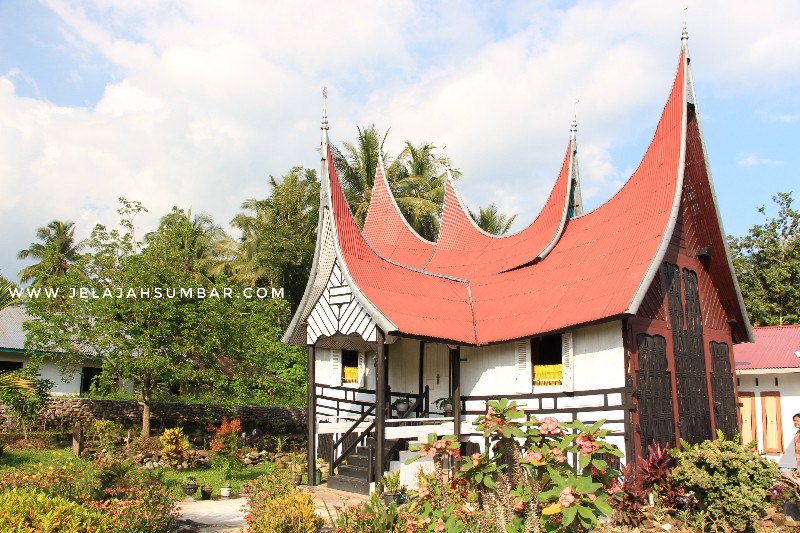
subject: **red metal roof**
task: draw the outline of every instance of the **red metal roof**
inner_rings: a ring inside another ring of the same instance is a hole
[[[392,262],[381,256],[368,245],[353,218],[343,193],[334,165],[328,163],[331,205],[338,243],[346,269],[359,289],[375,307],[397,326],[398,331],[419,336],[451,339],[457,342],[473,344],[477,342],[473,321],[469,288],[466,281],[423,272]],[[327,147],[328,161],[332,161],[331,148]]]
[[[565,224],[570,183],[570,155],[572,151],[572,141],[570,143],[557,180],[539,216],[527,227],[518,233],[507,236],[490,235],[479,228],[468,213],[451,180],[447,180],[442,221],[439,235],[433,256],[424,269],[434,272],[445,272],[463,277],[472,278],[503,272],[531,262],[541,255],[551,242],[557,240]]]
[[[737,370],[758,369],[800,368],[800,325],[788,325],[784,326],[754,327],[753,331],[755,338],[755,342],[734,345],[734,357]]]
[[[421,269],[425,266],[434,250],[434,243],[425,240],[412,229],[401,212],[390,190],[381,161],[377,167],[370,203],[365,222],[363,232],[364,237],[379,254],[397,263]]]
[[[572,141],[555,185],[540,215],[528,228],[510,237],[488,236],[473,224],[449,180],[440,235],[436,246],[423,240],[409,228],[392,197],[381,167],[376,177],[373,199],[363,235],[351,215],[333,164],[326,165],[330,204],[323,193],[323,208],[331,210],[338,258],[367,308],[394,334],[473,344],[500,342],[562,330],[578,325],[634,313],[662,262],[674,228],[682,193],[686,156],[687,106],[687,58],[684,46],[673,85],[652,140],[638,168],[615,196],[592,212],[567,220],[572,161]],[[709,179],[707,173],[695,172],[691,178],[708,201],[697,207],[718,220],[711,185],[697,183]],[[330,149],[325,145],[326,161],[331,161]],[[747,315],[740,311],[744,324]]]
[[[464,210],[453,202],[458,199],[451,191],[442,234],[427,269],[434,270],[440,248],[461,256],[460,266],[451,261],[445,273],[463,269],[471,283],[457,281],[402,267],[380,256],[368,245],[351,216],[333,166],[329,164],[334,216],[340,244],[347,267],[364,295],[404,334],[479,343],[489,343],[525,337],[628,313],[640,287],[650,285],[647,276],[652,264],[659,264],[671,229],[670,218],[674,214],[680,192],[682,143],[685,129],[685,50],[682,54],[674,84],[650,146],[632,177],[614,197],[591,213],[569,221],[553,251],[540,262],[500,274],[496,264],[513,267],[535,258],[556,234],[568,193],[569,157],[565,158],[559,182],[539,219],[543,231],[531,235],[529,245],[522,249],[494,250],[484,255],[486,248],[528,237],[522,233],[502,240],[479,233],[465,218]]]

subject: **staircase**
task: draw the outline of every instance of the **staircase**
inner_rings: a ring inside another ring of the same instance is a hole
[[[367,440],[367,446],[358,446],[347,458],[347,464],[339,465],[337,474],[331,473],[327,483],[328,487],[333,489],[367,495],[371,494],[370,485],[371,477],[369,469],[371,463],[369,455],[374,444],[374,440],[371,435]],[[387,440],[385,448],[387,452],[392,451],[391,457],[387,457],[387,463],[397,455],[397,447],[406,445],[406,441]]]

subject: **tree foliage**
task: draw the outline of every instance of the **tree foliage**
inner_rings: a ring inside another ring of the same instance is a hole
[[[800,324],[800,213],[793,206],[792,193],[779,193],[772,198],[778,208],[777,216],[769,217],[764,206],[757,208],[764,218],[764,223],[754,225],[743,238],[729,237],[729,244],[743,297],[752,323],[760,326],[769,325]]]
[[[183,210],[175,208],[163,218],[157,231],[147,235],[144,244],[136,241],[133,220],[143,209],[140,203],[122,201],[123,231],[96,226],[89,241],[93,253],[81,257],[76,268],[51,281],[60,294],[57,298],[41,298],[28,300],[28,312],[35,319],[26,323],[28,349],[57,354],[62,367],[69,371],[89,358],[100,358],[103,362],[102,380],[107,384],[116,378],[135,383],[137,395],[143,406],[142,435],[149,436],[150,407],[156,395],[174,385],[191,383],[224,393],[229,378],[238,372],[269,374],[268,365],[254,366],[253,359],[270,359],[265,351],[276,346],[263,338],[276,342],[289,317],[288,305],[280,299],[247,297],[223,276],[211,278],[205,273],[203,258],[213,258],[213,254],[199,254],[197,244],[208,232],[199,230],[195,220]],[[286,360],[285,352],[291,348],[282,346],[278,359]],[[293,381],[292,388],[304,390],[304,383]],[[272,379],[286,381],[276,373],[271,374]],[[213,222],[203,225],[213,230]]]
[[[497,235],[503,235],[508,232],[517,215],[515,214],[511,216],[501,213],[494,203],[490,203],[487,207],[479,207],[479,213],[470,212],[470,214],[480,228],[489,233]]]
[[[50,278],[65,274],[68,269],[79,257],[80,251],[85,245],[84,241],[76,242],[74,237],[75,227],[74,222],[54,220],[46,226],[37,229],[37,238],[42,242],[35,242],[30,244],[29,248],[20,251],[17,255],[18,259],[34,259],[38,262],[25,268],[19,273],[20,281],[24,283],[32,280],[34,284],[46,282]]]

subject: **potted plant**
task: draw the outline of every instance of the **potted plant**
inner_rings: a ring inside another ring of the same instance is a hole
[[[200,487],[201,495],[201,499],[206,500],[210,500],[213,492],[213,487],[210,485],[203,485]]]
[[[220,488],[220,496],[225,497],[230,497],[232,493],[232,488],[230,480],[226,477],[225,477]]]
[[[181,485],[182,491],[188,496],[193,496],[197,490],[198,486],[196,477],[192,475],[185,476]]]
[[[399,482],[400,471],[398,470],[393,472],[389,472],[383,475],[381,479],[381,484],[383,492],[382,495],[384,503],[388,506],[393,503],[396,504],[399,502],[401,491],[400,480]]]
[[[302,476],[304,468],[306,461],[305,454],[301,453],[291,453],[289,459],[289,466],[292,473],[294,477],[295,484],[300,485],[302,482]]]
[[[444,413],[447,416],[451,415],[453,410],[452,401],[450,397],[444,397],[438,399],[434,401],[434,405]]]
[[[411,400],[406,396],[405,397],[401,397],[397,399],[392,403],[392,407],[397,411],[398,416],[402,417],[409,409],[411,404]]]

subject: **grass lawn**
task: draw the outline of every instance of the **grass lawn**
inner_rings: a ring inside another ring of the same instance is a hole
[[[54,463],[60,458],[69,457],[72,453],[71,447],[51,449],[44,450],[34,449],[11,449],[5,448],[4,452],[0,458],[0,467],[17,467],[29,464],[41,464],[46,467]]]
[[[72,451],[70,447],[63,448],[42,450],[32,449],[27,450],[13,449],[6,449],[0,459],[0,468],[7,467],[15,468],[27,465],[39,465],[47,467],[61,459],[72,456]],[[220,471],[209,469],[171,470],[158,469],[153,472],[167,484],[176,500],[180,500],[186,497],[180,486],[187,475],[196,476],[198,485],[210,485],[214,488],[213,495],[217,497],[223,480]],[[238,493],[245,482],[270,473],[276,466],[272,463],[263,463],[256,466],[246,468],[239,474],[234,475],[230,482],[234,493]],[[194,497],[200,498],[199,488]],[[78,459],[79,463],[86,460]]]
[[[161,470],[161,478],[166,482],[176,499],[182,499],[186,497],[181,488],[184,478],[188,475],[193,475],[197,480],[198,486],[211,485],[214,489],[212,496],[219,496],[219,489],[222,484],[223,480],[221,473],[217,470],[211,469],[189,469],[187,470]],[[240,491],[243,484],[248,481],[270,473],[275,469],[274,463],[263,463],[258,465],[246,468],[239,474],[235,474],[231,480],[232,489],[234,494]],[[199,487],[194,497],[200,498]]]

